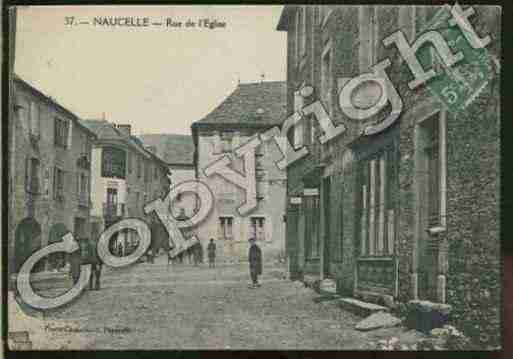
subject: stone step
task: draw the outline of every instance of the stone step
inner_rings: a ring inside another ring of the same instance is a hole
[[[320,282],[319,290],[321,294],[330,295],[335,295],[337,292],[337,288],[336,283],[333,279],[327,278]]]
[[[389,312],[389,308],[375,304],[361,301],[357,299],[347,297],[345,298],[341,298],[338,302],[339,306],[349,311],[361,316],[368,316],[374,313],[381,312]]]
[[[381,311],[373,314],[367,317],[355,325],[355,329],[362,331],[368,331],[383,328],[388,328],[397,326],[401,324],[401,319],[397,318],[389,313]]]

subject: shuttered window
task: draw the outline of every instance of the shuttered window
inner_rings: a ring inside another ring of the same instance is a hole
[[[233,217],[219,217],[218,237],[221,239],[228,240],[232,240],[233,238]]]
[[[59,118],[55,118],[54,123],[54,140],[55,145],[60,147],[67,148],[68,139],[69,123],[68,121]]]
[[[386,256],[394,254],[394,244],[396,233],[396,207],[397,185],[397,161],[398,155],[395,149],[392,147],[374,154],[360,162],[359,177],[359,197],[360,217],[359,221],[360,231],[360,254],[363,256]]]
[[[258,241],[265,241],[266,225],[265,218],[263,217],[251,217],[250,220],[250,238],[254,238]]]
[[[64,182],[65,184],[64,171],[58,167],[54,167],[54,187],[53,185],[54,198],[59,201],[64,201]]]

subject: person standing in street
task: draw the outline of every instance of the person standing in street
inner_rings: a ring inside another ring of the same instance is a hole
[[[97,240],[91,238],[89,242],[89,262],[91,266],[92,271],[90,279],[90,290],[93,290],[93,281],[94,283],[94,290],[100,290],[100,280],[102,267],[102,263],[98,255],[97,250]]]
[[[215,266],[216,248],[213,237],[212,239],[211,237],[210,242],[207,248],[208,254],[209,264],[209,268],[214,268]]]
[[[250,274],[252,282],[250,288],[260,287],[260,284],[258,282],[258,275],[262,275],[262,253],[254,238],[249,239],[250,245],[249,252],[248,256],[250,269]]]
[[[201,245],[198,241],[193,247],[193,251],[194,265],[197,266],[199,265],[200,261],[200,251]]]

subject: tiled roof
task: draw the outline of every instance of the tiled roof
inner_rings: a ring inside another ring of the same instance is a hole
[[[75,114],[59,103],[54,99],[52,97],[48,96],[38,89],[31,84],[26,81],[19,76],[14,73],[14,81],[28,89],[35,95],[48,104],[55,107],[69,116],[72,120],[76,124],[91,135],[93,137],[97,135],[82,123],[84,122]]]
[[[155,146],[157,155],[167,163],[169,164],[188,165],[193,165],[193,160],[194,146],[192,136],[187,135],[169,134],[146,134],[138,136],[145,146]]]
[[[122,133],[111,123],[105,120],[89,119],[85,120],[81,120],[81,123],[92,131],[97,135],[99,140],[118,140],[123,141],[138,149],[140,151],[152,157],[161,162],[164,162],[160,156],[152,154],[151,152],[144,148],[143,144],[137,137],[133,136],[127,136]]]
[[[211,112],[202,119],[193,123],[193,127],[206,124],[221,125],[260,125],[264,126],[275,125],[281,125],[285,118],[286,114],[286,82],[269,81],[256,83],[240,84],[224,101]]]
[[[79,122],[92,131],[97,135],[99,140],[108,139],[117,139],[122,140],[123,136],[119,132],[111,123],[105,120],[87,119]]]

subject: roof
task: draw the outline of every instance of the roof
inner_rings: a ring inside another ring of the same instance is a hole
[[[138,138],[134,136],[126,136],[120,131],[111,123],[106,120],[90,119],[82,120],[81,119],[81,123],[92,131],[96,134],[99,140],[115,140],[122,141],[135,148],[146,155],[150,156],[165,165],[166,163],[159,156],[152,153],[146,149]]]
[[[240,84],[224,101],[202,119],[193,123],[193,128],[203,125],[230,125],[253,126],[266,126],[281,125],[285,118],[286,114],[286,92],[287,94],[286,82],[276,81]]]
[[[96,133],[89,128],[84,125],[79,117],[75,114],[60,104],[54,99],[48,96],[38,89],[14,73],[14,81],[23,86],[48,104],[58,109],[63,112],[69,117],[70,117],[73,122],[92,137],[96,137]]]
[[[138,136],[145,146],[155,146],[157,155],[167,163],[169,164],[184,165],[193,165],[193,160],[194,146],[192,136],[188,135],[172,134],[145,134]]]

